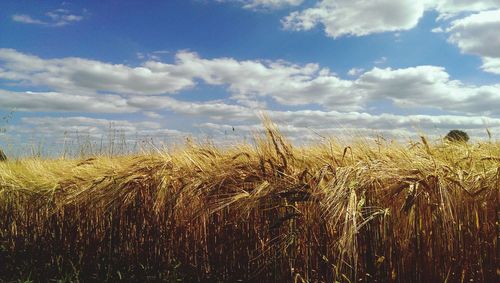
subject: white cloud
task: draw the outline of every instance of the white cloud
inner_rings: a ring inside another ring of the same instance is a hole
[[[100,135],[106,132],[110,127],[114,130],[121,130],[131,134],[139,132],[142,129],[146,129],[150,130],[155,129],[161,129],[161,124],[154,122],[132,122],[125,120],[117,120],[98,118],[93,118],[81,116],[75,117],[27,117],[21,118],[22,122],[36,127],[38,133],[50,134],[52,133],[75,132],[86,133]]]
[[[148,111],[162,108],[184,113],[203,113],[212,117],[222,117],[230,112],[235,117],[243,115],[243,108],[264,109],[268,100],[273,99],[281,105],[306,106],[313,104],[318,105],[324,109],[342,111],[361,111],[369,104],[380,99],[392,100],[398,107],[432,108],[459,113],[487,113],[498,116],[500,107],[492,107],[499,103],[499,85],[473,86],[451,79],[445,69],[437,66],[420,66],[402,69],[378,68],[362,73],[358,71],[359,78],[351,80],[342,79],[327,69],[313,63],[298,65],[283,61],[269,61],[255,60],[239,61],[232,58],[205,59],[192,52],[182,51],[177,53],[174,64],[150,61],[139,67],[112,64],[78,58],[51,59],[47,60],[8,49],[0,49],[0,78],[17,83],[19,87],[38,86],[55,89],[51,92],[25,93],[13,95],[4,92],[0,97],[3,106],[35,111],[53,110],[118,113]],[[224,104],[220,101],[199,103],[177,100],[165,95],[195,86],[197,79],[209,85],[225,87],[230,94],[231,101],[238,104]],[[486,67],[494,69],[499,65],[497,61],[491,59]]]
[[[360,112],[317,111],[305,110],[300,111],[274,111],[270,113],[271,117],[295,127],[325,129],[332,128],[332,125],[349,128],[357,128],[362,127],[376,129],[391,129],[421,127],[427,129],[431,129],[436,127],[446,129],[457,127],[468,129],[482,127],[487,123],[493,126],[500,126],[500,119],[490,118],[483,116],[438,115],[398,115],[385,113],[377,115]]]
[[[380,58],[375,60],[373,63],[377,65],[381,65],[386,63],[388,59],[386,58],[388,57],[382,56],[384,57],[380,57]]]
[[[143,114],[148,117],[154,119],[162,119],[163,117],[162,115],[156,112],[152,111],[144,111]]]
[[[498,74],[500,74],[500,58],[496,58],[484,57],[482,58],[483,62],[482,69],[487,72]]]
[[[12,20],[18,22],[28,24],[32,24],[45,25],[48,24],[40,20],[34,19],[31,16],[23,14],[15,14],[12,16]]]
[[[461,13],[466,12],[475,12],[484,11],[492,9],[500,8],[500,0],[424,0],[428,9],[434,9],[440,14],[439,19],[447,19]]]
[[[149,52],[137,52],[136,55],[138,59],[142,60],[155,61],[159,61],[161,60],[163,55],[170,54],[170,51],[166,50],[155,50],[157,51]]]
[[[496,10],[492,11],[486,11],[471,15],[462,19],[454,20],[446,31],[450,34],[449,42],[456,44],[463,52],[489,57],[500,58],[500,36],[498,36],[498,32],[500,29],[500,10]]]
[[[231,104],[227,104],[223,102],[215,101],[211,101],[202,103],[196,102],[181,101],[168,97],[162,96],[146,97],[142,96],[140,97],[134,97],[130,98],[129,103],[132,107],[151,110],[168,110],[178,114],[207,118],[217,120],[221,120],[226,119],[239,121],[257,116],[255,111],[249,108],[243,106]]]
[[[245,9],[277,9],[285,7],[293,6],[297,6],[303,3],[305,1],[303,0],[218,0],[218,2],[234,2],[241,3]]]
[[[106,95],[102,94],[98,96],[73,94],[67,94],[56,92],[17,92],[2,90],[0,88],[0,108],[7,109],[14,109],[17,111],[30,111],[47,112],[51,111],[58,112],[80,112],[103,113],[126,113],[135,112],[139,109],[127,105],[127,100],[118,95]]]
[[[346,73],[350,76],[357,76],[363,72],[365,70],[362,68],[353,68],[351,69]]]
[[[151,94],[174,93],[180,90],[194,86],[194,82],[191,77],[176,65],[164,64],[162,71],[154,71],[146,67],[131,67],[120,64],[111,64],[98,61],[79,58],[45,59],[30,55],[24,54],[12,49],[0,49],[0,78],[17,82],[26,85],[51,87],[56,90],[70,92],[109,92],[125,94]]]
[[[318,135],[339,137],[339,135],[345,135],[349,138],[373,136],[380,134],[386,137],[402,139],[417,136],[421,130],[432,136],[442,136],[452,129],[459,129],[466,130],[471,136],[484,137],[486,127],[500,131],[500,119],[481,116],[437,115],[406,115],[384,114],[375,115],[361,112],[348,112],[309,110],[299,111],[268,111],[269,116],[280,125],[280,130],[295,141],[302,142],[309,140],[318,140]],[[249,120],[247,124],[231,125],[226,122],[218,123],[202,123],[197,127],[218,131],[214,136],[221,136],[222,132],[238,136],[262,129],[262,125],[257,120]]]
[[[441,27],[435,27],[437,28],[433,28],[431,31],[431,32],[436,33],[442,33],[446,31]]]
[[[318,64],[307,64],[302,66],[283,61],[239,61],[229,58],[202,59],[195,53],[184,51],[177,52],[175,64],[170,64],[154,61],[149,61],[138,67],[107,63],[79,58],[45,59],[21,53],[11,49],[0,49],[0,78],[25,86],[39,86],[48,87],[62,93],[83,94],[93,93],[97,95],[102,92],[126,95],[153,95],[174,93],[196,86],[196,78],[210,85],[226,86],[234,99],[240,103],[257,107],[265,106],[257,101],[263,97],[270,97],[285,105],[301,105],[319,103],[338,109],[350,110],[358,109],[362,98],[358,94],[349,92],[352,82],[340,79],[326,68],[320,68]]]
[[[279,123],[281,131],[296,142],[304,142],[310,140],[318,140],[318,134],[325,136],[344,136],[348,138],[373,136],[381,134],[388,138],[404,139],[418,135],[421,129],[432,136],[443,135],[451,129],[461,129],[467,131],[472,137],[485,137],[485,127],[490,128],[495,135],[500,129],[500,119],[481,116],[440,115],[407,115],[381,114],[377,115],[360,112],[348,112],[309,110],[300,110],[298,111],[271,111],[267,112],[274,121]],[[61,140],[65,136],[73,139],[76,134],[90,138],[94,141],[109,137],[112,130],[117,134],[123,134],[127,140],[146,137],[160,139],[167,137],[174,140],[187,136],[186,132],[164,128],[159,122],[138,122],[77,116],[78,117],[23,117],[19,125],[9,128],[9,133],[19,133],[25,135],[35,133],[39,136]],[[215,122],[206,122],[196,125],[204,134],[208,134],[216,140],[220,141],[227,138],[226,134],[241,137],[232,141],[240,141],[243,136],[250,137],[252,132],[263,128],[256,115],[251,115],[241,120],[232,120],[231,114]],[[216,132],[210,135],[211,130]]]
[[[380,133],[406,137],[417,134],[416,129],[439,134],[444,134],[451,129],[458,128],[473,132],[483,136],[485,127],[500,128],[500,118],[494,118],[480,115],[399,115],[387,113],[377,115],[364,112],[355,112],[312,110],[298,110],[284,111],[266,110],[274,121],[278,123],[298,140],[309,132],[314,137],[314,131],[318,130],[324,134],[339,133],[346,130],[369,134]],[[498,88],[489,90],[485,87],[459,89],[462,85],[455,81],[450,81],[442,68],[432,67],[423,67],[415,69],[389,70],[375,69],[355,81],[359,91],[367,92],[374,99],[390,99],[398,103],[405,101],[407,107],[412,105],[432,107],[459,112],[464,108],[468,110],[477,108],[476,113],[486,113],[485,109],[498,115],[498,110],[492,107],[498,99]],[[216,123],[209,122],[210,128],[226,131],[231,130],[227,124],[229,120],[237,130],[250,131],[259,125],[258,116],[259,112],[246,107],[219,102],[199,103],[180,101],[167,97],[157,97],[150,99],[146,97],[133,97],[131,105],[141,108],[165,109],[191,117],[200,117],[207,121],[215,121]],[[401,85],[394,84],[405,77]],[[427,85],[431,85],[437,82],[435,87],[423,87]],[[408,93],[400,91],[408,87]],[[220,128],[216,125],[227,125]],[[452,88],[449,92],[446,88]]]
[[[226,85],[232,96],[240,104],[257,106],[247,101],[258,101],[269,96],[282,105],[297,105],[318,104],[327,109],[346,111],[364,109],[367,103],[379,99],[389,99],[393,101],[399,106],[408,107],[433,108],[460,113],[487,113],[496,115],[500,114],[492,105],[500,103],[499,85],[474,86],[465,84],[457,80],[452,80],[444,68],[435,66],[421,66],[396,70],[375,68],[363,74],[356,80],[344,80],[339,78],[327,69],[322,69],[318,64],[308,64],[300,66],[285,62],[239,61],[230,58],[206,59],[199,58],[195,53],[183,53],[178,56],[178,63],[191,76],[201,78],[205,83],[213,85]],[[162,69],[163,63],[155,63],[155,68]]]
[[[500,36],[497,34],[500,29],[500,8],[499,10],[485,11],[475,14],[473,14],[464,18],[452,21],[449,28],[446,30],[450,35],[448,39],[450,43],[456,44],[463,53],[473,54],[481,56],[483,63],[482,69],[488,72],[496,73],[500,73],[500,68],[498,62],[500,59]]]
[[[15,14],[12,16],[12,20],[18,22],[26,24],[32,24],[46,26],[56,27],[60,27],[65,26],[69,24],[78,22],[84,19],[84,14],[75,14],[70,11],[66,9],[57,9],[52,11],[45,13],[45,19],[44,20],[33,18],[32,16],[24,14]]]
[[[419,66],[415,67],[402,69],[395,69],[387,68],[383,69],[375,68],[361,75],[356,82],[357,89],[366,92],[366,97],[370,100],[376,101],[378,99],[391,99],[397,106],[404,107],[428,107],[460,113],[482,113],[490,115],[500,115],[500,84],[479,86],[467,85],[457,80],[452,80],[444,68],[433,66]]]
[[[203,59],[192,53],[183,53],[178,56],[179,62],[185,70],[204,80],[207,84],[216,85],[227,85],[234,98],[238,100],[242,98],[250,99],[261,97],[271,97],[281,104],[286,105],[301,105],[315,103],[320,103],[340,109],[357,109],[361,98],[354,93],[350,93],[349,89],[352,82],[341,80],[326,68],[322,68],[317,64],[308,64],[301,66],[282,61],[238,61],[231,58]]]
[[[14,125],[8,126],[6,139],[15,144],[14,150],[16,155],[31,154],[32,147],[38,147],[43,143],[43,151],[48,154],[57,155],[63,153],[79,155],[81,149],[88,153],[103,150],[107,152],[112,148],[114,153],[124,153],[139,149],[138,146],[149,144],[144,141],[154,142],[154,148],[158,147],[159,143],[181,143],[188,133],[163,127],[160,123],[147,121],[133,121],[113,119],[97,118],[82,116],[56,117],[48,116],[36,116],[34,117],[22,117],[19,122]]]
[[[417,26],[425,11],[435,11],[439,14],[438,19],[448,19],[466,12],[477,12],[500,8],[500,0],[373,0],[369,1],[363,0],[320,0],[312,7],[293,12],[281,20],[285,29],[300,31],[307,31],[321,24],[327,36],[335,38],[343,36],[363,36],[376,33],[402,31],[409,30]]]
[[[309,30],[320,24],[324,26],[326,35],[334,38],[347,35],[360,36],[382,32],[407,30],[415,27],[422,16],[424,12],[424,6],[421,1],[407,0],[373,0],[369,1],[361,0],[321,0],[314,7],[299,11],[293,12],[282,20],[283,27],[287,29],[299,31],[304,30]]]
[[[149,137],[156,137],[164,135],[181,136],[187,135],[188,133],[177,130],[164,128],[159,122],[143,121],[134,121],[99,118],[95,118],[83,116],[55,117],[46,116],[40,117],[25,117],[21,118],[21,123],[18,131],[29,133],[32,127],[36,127],[36,134],[49,136],[53,135],[59,138],[63,135],[68,135],[72,136],[76,134],[87,135],[95,139],[100,139],[109,135],[111,130],[116,133],[121,132],[127,139]]]

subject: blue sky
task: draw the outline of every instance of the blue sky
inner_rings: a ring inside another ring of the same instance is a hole
[[[110,124],[132,137],[182,137],[189,135],[227,138],[228,128],[236,141],[260,125],[258,116],[263,110],[282,126],[283,131],[297,142],[313,139],[319,133],[330,135],[349,132],[369,136],[380,134],[402,138],[414,136],[421,130],[438,137],[452,128],[461,128],[478,138],[484,138],[486,126],[495,134],[500,128],[500,0],[372,0],[211,0],[127,1],[7,1],[0,2],[0,111],[4,114],[14,111],[13,118],[2,135],[3,143],[25,143],[29,136],[44,137],[48,143],[57,144],[61,136],[77,132],[96,138],[105,135]]]

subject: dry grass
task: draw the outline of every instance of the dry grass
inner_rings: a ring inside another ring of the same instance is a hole
[[[346,148],[330,140],[318,145],[300,148],[292,147],[273,125],[267,123],[267,132],[256,139],[255,145],[242,145],[221,149],[209,144],[197,145],[191,143],[173,152],[161,151],[151,154],[91,158],[84,160],[51,160],[27,159],[0,163],[0,278],[6,281],[29,277],[41,281],[56,278],[85,281],[106,280],[144,281],[173,280],[197,281],[336,282],[493,282],[498,279],[498,208],[500,177],[500,143],[464,144],[431,144],[424,140],[407,145],[386,142],[378,143],[359,142]]]

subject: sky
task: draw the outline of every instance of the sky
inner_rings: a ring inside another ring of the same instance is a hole
[[[245,139],[260,127],[263,113],[271,117],[294,142],[303,143],[327,136],[354,135],[372,137],[379,135],[401,139],[414,137],[424,133],[432,137],[441,137],[452,129],[462,129],[478,140],[487,137],[487,128],[495,138],[500,136],[500,0],[268,0],[68,1],[2,0],[0,4],[0,117],[8,117],[0,121],[0,145],[24,145],[43,140],[45,144],[58,146],[64,139],[85,136],[98,141],[117,129],[129,139],[155,139],[165,141],[193,137],[232,141]]]

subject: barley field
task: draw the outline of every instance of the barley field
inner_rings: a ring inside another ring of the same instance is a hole
[[[56,159],[27,158],[0,162],[0,282],[334,282],[499,282],[498,258],[500,163],[500,142],[470,143],[429,142],[424,138],[407,143],[380,140],[374,141],[361,140],[346,146],[328,138],[316,145],[293,147],[273,124],[266,123],[266,131],[255,136],[255,143],[221,147],[208,143],[189,143],[177,149],[115,156],[98,155],[82,159]]]

